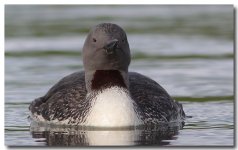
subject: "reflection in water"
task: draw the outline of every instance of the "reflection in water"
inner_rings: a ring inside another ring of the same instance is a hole
[[[155,127],[149,126],[144,126],[133,128],[106,128],[72,127],[66,127],[51,125],[45,125],[34,123],[32,123],[30,128],[31,132],[33,138],[37,139],[36,142],[43,142],[49,146],[108,146],[120,146],[143,145],[168,145],[171,143],[167,140],[174,140],[176,139],[175,135],[177,135],[179,130],[183,125],[177,123],[167,124],[164,123],[160,125]]]

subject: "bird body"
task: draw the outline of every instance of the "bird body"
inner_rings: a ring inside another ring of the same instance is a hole
[[[147,77],[135,72],[128,72],[128,68],[130,63],[130,50],[126,35],[123,29],[114,24],[106,23],[98,25],[91,30],[85,42],[83,50],[83,55],[84,71],[74,73],[63,78],[48,91],[45,96],[39,98],[33,101],[28,109],[31,111],[31,118],[38,122],[42,122],[65,125],[77,125],[103,127],[114,127],[135,126],[147,124],[158,124],[161,122],[166,122],[183,121],[185,114],[181,104],[172,99],[169,95],[158,83]]]

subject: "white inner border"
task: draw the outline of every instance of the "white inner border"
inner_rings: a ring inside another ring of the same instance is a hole
[[[49,1],[45,0],[38,1],[40,0],[1,0],[0,3],[1,3],[0,8],[0,19],[1,17],[0,24],[1,27],[0,32],[1,36],[0,37],[0,49],[1,47],[0,54],[1,52],[0,59],[0,65],[1,69],[0,74],[0,85],[1,103],[0,103],[2,110],[1,108],[0,119],[1,127],[0,145],[1,150],[6,149],[8,148],[4,145],[5,138],[4,140],[4,135],[5,137],[4,128],[4,78],[4,28],[5,24],[4,23],[4,5],[7,4],[175,4],[173,5],[180,4],[233,4],[236,9],[236,16],[235,20],[237,20],[237,9],[238,1],[236,0],[182,0],[178,1],[172,0],[161,1],[149,0],[139,0],[141,1],[135,0],[112,0],[99,0],[75,1],[74,0],[70,1],[62,0],[53,0]],[[236,107],[235,111],[236,117],[236,122],[237,120],[237,101],[236,103]],[[236,38],[234,42],[237,43],[237,31],[235,34]],[[235,80],[237,86],[237,72],[236,73]],[[236,60],[235,70],[236,72],[237,70],[237,61]],[[166,147],[160,147],[160,149],[166,149]],[[237,21],[235,24],[235,28],[237,28]],[[130,149],[137,149],[137,147],[134,148],[130,147]],[[49,148],[52,149],[60,149],[58,148]],[[190,149],[198,149],[196,148],[187,148]],[[236,58],[237,60],[237,50],[236,52]],[[235,99],[237,100],[237,93]],[[27,148],[30,149],[34,149],[34,147],[32,148]],[[237,139],[237,133],[236,135],[236,141]],[[175,148],[169,148],[172,149],[177,149]],[[235,126],[236,130],[237,132],[237,126],[236,128]],[[10,148],[13,149],[17,149],[15,148]],[[211,148],[214,149],[218,149],[216,148]],[[224,149],[228,149],[230,148],[226,148]]]

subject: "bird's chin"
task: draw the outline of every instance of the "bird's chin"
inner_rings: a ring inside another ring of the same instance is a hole
[[[111,50],[105,49],[105,51],[107,55],[111,55],[115,53],[113,50]]]

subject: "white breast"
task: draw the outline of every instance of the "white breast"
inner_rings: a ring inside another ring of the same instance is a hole
[[[131,126],[135,126],[141,124],[141,120],[139,118],[137,113],[135,112],[132,99],[130,97],[126,91],[120,88],[116,87],[112,87],[112,88],[105,89],[105,90],[101,92],[92,100],[93,102],[92,106],[89,113],[85,123],[85,125],[89,126],[106,127],[112,127]]]

